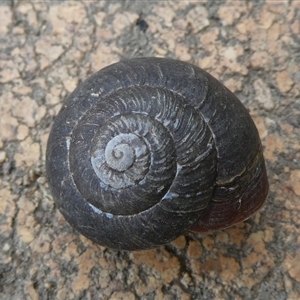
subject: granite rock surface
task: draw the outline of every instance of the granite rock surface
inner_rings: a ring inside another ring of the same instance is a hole
[[[300,299],[300,1],[146,1],[54,1],[25,1],[1,2],[0,10],[0,299],[6,299],[255,299]],[[45,175],[45,153],[47,139],[51,125],[65,98],[81,82],[94,72],[111,63],[138,56],[154,56],[175,58],[192,63],[208,71],[235,93],[248,109],[258,128],[262,140],[270,183],[270,192],[264,208],[250,219],[231,228],[205,236],[190,234],[180,237],[170,244],[153,250],[136,252],[116,251],[96,245],[79,234],[69,226],[56,208],[49,192]]]

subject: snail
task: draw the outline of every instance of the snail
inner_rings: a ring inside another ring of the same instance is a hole
[[[168,243],[188,231],[204,233],[226,228],[248,218],[263,206],[268,193],[268,182],[261,142],[255,125],[243,104],[222,84],[202,69],[187,63],[171,59],[150,57],[133,59],[113,64],[94,74],[75,89],[67,98],[55,120],[48,139],[46,158],[46,171],[50,189],[57,207],[68,222],[83,235],[98,244],[115,249],[134,250],[149,249]]]

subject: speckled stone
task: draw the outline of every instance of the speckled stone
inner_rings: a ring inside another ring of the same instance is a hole
[[[0,5],[0,243],[0,299],[180,299],[300,299],[300,59],[298,54],[300,47],[300,1],[226,1],[221,4],[214,1],[70,1],[50,3],[43,1],[15,1],[12,6],[5,2]],[[155,56],[177,58],[194,64],[209,72],[228,86],[245,104],[258,128],[262,140],[270,182],[270,193],[266,204],[261,211],[248,220],[225,230],[202,236],[192,233],[181,236],[166,246],[151,250],[138,252],[115,251],[95,244],[75,232],[66,222],[55,206],[49,191],[45,175],[45,154],[47,140],[51,125],[65,98],[75,87],[92,73],[119,60],[139,56]],[[149,25],[145,31],[135,24],[140,17]]]

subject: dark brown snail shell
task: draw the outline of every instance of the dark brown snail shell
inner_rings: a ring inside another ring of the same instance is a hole
[[[51,191],[57,206],[67,221],[81,233],[98,244],[117,249],[135,250],[152,248],[169,242],[189,230],[201,232],[208,232],[230,226],[249,217],[263,205],[268,192],[268,183],[260,139],[256,127],[244,106],[228,89],[206,72],[190,64],[170,59],[156,58],[138,58],[111,65],[94,74],[84,82],[69,96],[55,120],[48,141],[46,161],[47,175]]]

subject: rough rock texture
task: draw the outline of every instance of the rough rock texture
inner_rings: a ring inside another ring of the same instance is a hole
[[[0,299],[264,299],[300,299],[300,72],[300,1],[221,2],[207,1],[147,1],[101,1],[31,2],[15,1],[11,4],[3,2],[0,7],[0,243]],[[115,251],[95,245],[77,233],[68,225],[55,207],[48,189],[45,174],[45,149],[50,127],[64,99],[76,85],[92,73],[107,65],[122,59],[137,56],[158,56],[175,58],[193,63],[213,74],[235,93],[248,108],[260,132],[270,179],[270,191],[267,203],[261,211],[245,222],[226,230],[205,236],[190,234],[180,237],[172,243],[158,249],[138,252]]]

